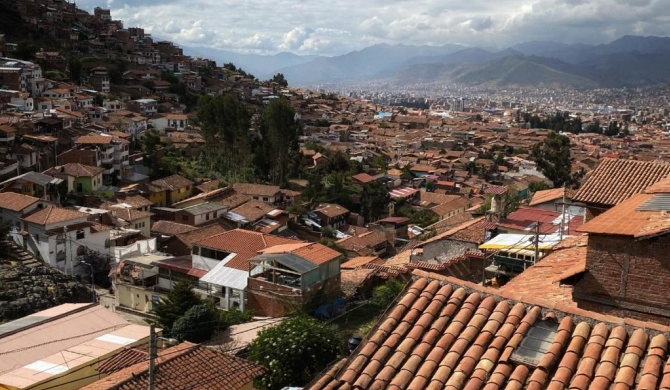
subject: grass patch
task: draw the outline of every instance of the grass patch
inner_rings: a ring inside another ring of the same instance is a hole
[[[376,305],[368,303],[363,304],[363,305],[353,308],[343,315],[335,319],[331,324],[336,327],[337,331],[343,339],[348,340],[352,335],[357,334],[365,337],[369,331],[373,328],[383,311],[383,309]]]

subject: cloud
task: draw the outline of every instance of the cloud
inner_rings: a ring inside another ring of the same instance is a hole
[[[291,30],[283,35],[281,43],[279,46],[279,50],[295,51],[301,49],[304,43],[314,32],[312,28],[297,27]]]
[[[328,2],[297,0],[247,0],[243,2],[230,0],[107,0],[114,18],[123,19],[125,26],[140,26],[159,39],[169,39],[184,45],[199,45],[245,52],[270,53],[289,51],[301,54],[337,55],[375,43],[404,44],[433,44],[458,43],[500,48],[530,40],[552,40],[570,43],[605,43],[626,34],[670,36],[670,10],[667,6],[667,0],[496,0],[369,0],[353,3],[349,0],[332,0]],[[100,0],[80,0],[76,4],[90,11],[99,4]]]

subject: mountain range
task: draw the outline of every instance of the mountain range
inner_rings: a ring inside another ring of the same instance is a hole
[[[274,73],[282,73],[291,85],[383,79],[397,85],[418,83],[454,83],[473,86],[512,86],[564,85],[579,88],[612,87],[639,87],[670,82],[670,37],[659,37],[625,36],[607,44],[591,45],[536,41],[523,43],[501,50],[496,50],[452,44],[437,46],[420,46],[379,44],[338,56],[329,57],[315,56],[300,56],[289,53],[265,56],[240,54],[203,48],[184,48],[188,54],[205,56],[221,63],[231,62],[262,79],[270,78]]]

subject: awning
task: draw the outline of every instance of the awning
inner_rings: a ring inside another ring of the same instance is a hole
[[[479,246],[479,249],[490,250],[502,250],[525,249],[533,250],[535,248],[534,239],[534,234],[499,234],[492,239]],[[542,234],[538,236],[539,238],[539,242],[538,249],[541,251],[549,250],[561,241],[560,235],[556,234]],[[565,236],[562,238],[566,238],[569,236]]]

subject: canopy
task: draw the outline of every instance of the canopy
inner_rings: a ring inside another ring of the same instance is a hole
[[[525,249],[529,249],[531,250],[535,248],[534,242],[533,242],[535,234],[499,234],[492,239],[479,246],[479,249],[498,250]],[[541,234],[539,237],[539,242],[538,249],[541,251],[549,250],[561,241],[560,235],[556,234]],[[566,238],[569,236],[565,236],[562,238]]]

